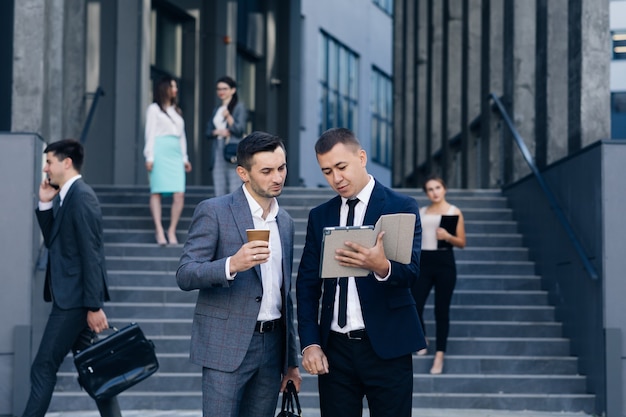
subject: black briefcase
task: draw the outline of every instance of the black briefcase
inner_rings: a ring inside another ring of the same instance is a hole
[[[292,380],[288,380],[286,387],[286,389],[283,393],[282,405],[281,410],[276,417],[302,417],[302,412],[297,391],[295,385]]]
[[[74,361],[78,374],[78,381],[82,388],[93,398],[97,400],[108,399],[127,389],[150,376],[157,371],[159,366],[152,341],[147,339],[140,328],[135,322],[115,332],[107,337],[98,341],[74,355]]]

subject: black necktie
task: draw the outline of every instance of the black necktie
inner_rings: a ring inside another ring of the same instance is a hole
[[[339,295],[338,318],[338,324],[340,328],[346,327],[347,319],[347,295],[348,277],[339,277],[339,288],[340,292]],[[347,200],[347,204],[349,208],[347,217],[346,226],[354,226],[355,205],[360,201],[356,198],[355,199]]]

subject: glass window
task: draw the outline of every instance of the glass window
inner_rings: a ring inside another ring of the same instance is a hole
[[[613,49],[612,47],[613,54],[612,56],[614,60],[622,60],[626,59],[626,31],[622,31],[620,32],[613,32],[612,37]]]
[[[373,3],[381,9],[391,16],[393,16],[393,0],[373,0]]]
[[[344,127],[350,129],[356,133],[358,105],[358,56],[352,51],[331,37],[322,32],[320,38],[320,49],[321,53],[320,62],[320,107],[319,111],[320,117],[319,134],[323,133],[327,129],[335,127]]]
[[[391,78],[375,67],[373,67],[371,81],[371,101],[370,105],[371,109],[372,160],[387,167],[391,167],[392,159],[392,151],[391,147],[393,119],[392,112],[392,82]]]
[[[611,135],[613,139],[626,139],[626,92],[613,92],[611,95]]]

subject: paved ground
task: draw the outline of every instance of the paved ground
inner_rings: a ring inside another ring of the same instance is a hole
[[[413,417],[522,417],[586,417],[589,415],[582,413],[548,412],[514,411],[486,410],[444,409],[443,409],[413,409]],[[201,417],[201,411],[177,410],[166,411],[150,410],[133,410],[124,412],[122,417]],[[45,417],[99,417],[98,411],[90,411],[84,412],[76,411],[74,412],[61,412],[47,413]],[[319,409],[303,409],[302,417],[319,417]],[[368,417],[369,413],[366,410],[363,417]]]

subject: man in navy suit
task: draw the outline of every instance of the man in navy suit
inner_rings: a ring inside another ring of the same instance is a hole
[[[239,143],[237,153],[237,172],[244,185],[230,194],[203,201],[196,207],[176,276],[179,287],[186,291],[199,290],[193,322],[191,338],[191,361],[202,366],[203,416],[222,417],[272,417],[275,413],[279,391],[284,390],[290,378],[299,390],[301,379],[297,365],[297,353],[291,287],[294,228],[293,220],[278,204],[276,198],[282,192],[287,172],[286,155],[283,143],[278,137],[262,132],[253,132]],[[269,241],[247,239],[246,229],[269,229]]]
[[[23,417],[43,417],[49,405],[56,381],[56,373],[69,350],[77,351],[87,346],[96,333],[108,328],[107,318],[102,308],[103,302],[109,300],[103,243],[102,218],[99,202],[91,187],[84,183],[80,174],[84,156],[83,146],[75,140],[67,139],[51,143],[44,151],[46,158],[44,171],[47,175],[39,189],[39,202],[36,214],[48,252],[48,260],[44,291],[44,300],[52,303],[52,309],[43,334],[39,349],[31,368],[31,391]],[[102,417],[122,416],[115,396],[111,399],[96,401],[98,408]]]
[[[358,140],[350,130],[341,128],[327,130],[316,142],[315,149],[319,166],[328,183],[339,195],[312,210],[309,215],[305,247],[299,268],[296,284],[298,327],[303,356],[302,363],[304,369],[313,375],[318,375],[321,417],[360,417],[362,413],[362,400],[367,397],[371,417],[411,416],[412,405],[412,353],[426,346],[424,337],[410,289],[418,277],[421,236],[418,205],[414,199],[395,192],[376,181],[366,170],[367,157]],[[347,248],[336,251],[336,259],[344,266],[363,268],[372,272],[365,277],[353,277],[321,280],[319,272],[323,228],[328,226],[363,225],[374,225],[381,214],[412,213],[416,215],[411,262],[405,265],[387,259],[384,252],[381,233],[377,238],[375,246],[370,248],[346,241]],[[321,297],[321,312],[318,318]]]

